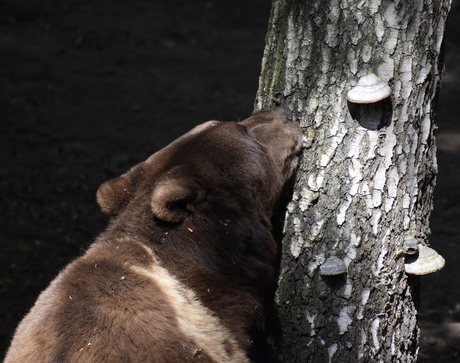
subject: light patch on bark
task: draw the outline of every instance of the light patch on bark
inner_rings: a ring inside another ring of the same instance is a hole
[[[361,360],[364,356],[365,355],[364,348],[366,346],[367,342],[367,336],[365,331],[363,330],[365,329],[360,329],[360,338],[358,350],[358,359]]]
[[[290,247],[291,247],[291,254],[296,258],[299,256],[301,251],[305,244],[303,239],[301,235],[299,235],[295,237],[297,238],[293,238],[293,240]]]
[[[380,15],[376,15],[374,19],[375,23],[374,28],[375,26],[375,33],[377,37],[377,39],[379,43],[381,42],[385,33],[385,26],[383,20]]]
[[[390,350],[392,355],[394,355],[396,351],[396,347],[395,340],[396,335],[393,331],[392,335],[391,340]]]
[[[332,345],[328,347],[328,355],[329,363],[331,363],[332,362],[332,358],[336,352],[337,350],[337,344],[332,344]]]
[[[352,282],[351,280],[347,278],[344,288],[343,294],[344,298],[348,299],[350,298],[353,291],[353,287]]]
[[[310,324],[310,336],[314,336],[316,335],[315,328],[315,318],[316,318],[318,314],[311,314],[307,312],[306,314],[306,318],[307,320]]]
[[[348,267],[351,262],[357,257],[356,245],[355,245],[352,240],[351,242],[348,246],[348,249],[346,255],[343,259],[344,262],[347,267]]]
[[[349,306],[344,306],[340,311],[337,319],[337,323],[339,328],[339,334],[342,335],[347,331],[349,326],[353,321],[352,317],[351,316],[352,312],[352,308]]]
[[[363,288],[361,299],[361,306],[360,306],[356,315],[356,318],[359,320],[363,319],[364,315],[364,309],[367,302],[369,298],[370,294],[370,289],[366,288],[364,290]]]
[[[336,219],[338,225],[340,226],[345,222],[346,218],[346,213],[352,201],[352,197],[349,195],[339,208]]]
[[[380,9],[381,3],[382,5],[382,0],[373,0],[369,1],[368,7],[369,9],[369,14],[371,15],[375,15]]]
[[[302,188],[301,193],[301,197],[295,196],[300,199],[298,203],[300,210],[305,211],[312,205],[313,201],[317,200],[319,196],[319,193],[307,188]],[[292,209],[294,207],[291,203],[290,205]]]
[[[379,255],[376,262],[371,265],[372,273],[377,277],[382,273],[382,269],[385,267],[385,263],[386,257],[388,253],[387,244],[388,246],[388,241],[387,237],[389,236],[389,230],[387,230],[385,235],[386,236],[382,237],[381,243],[381,247]]]
[[[350,69],[350,72],[355,76],[358,71],[359,62],[359,58],[356,55],[356,53],[352,48],[347,51],[347,63]]]
[[[378,333],[380,323],[380,319],[381,318],[377,317],[372,321],[370,329],[372,338],[372,340],[374,349],[377,350],[380,348],[379,335],[379,331]]]

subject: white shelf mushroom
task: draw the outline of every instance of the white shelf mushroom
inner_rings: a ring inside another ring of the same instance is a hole
[[[388,98],[391,94],[391,89],[389,86],[373,73],[367,75],[360,78],[356,86],[354,87],[348,92],[346,97],[349,102],[361,104],[365,104],[374,103],[382,100]]]
[[[323,276],[333,276],[340,275],[346,272],[347,269],[345,264],[342,260],[335,256],[330,256],[320,267],[320,274]]]
[[[433,249],[423,244],[419,244],[418,249],[418,254],[412,256],[406,260],[405,267],[405,272],[408,274],[419,275],[423,275],[432,273],[440,270],[444,267],[445,263],[444,258],[440,255]]]

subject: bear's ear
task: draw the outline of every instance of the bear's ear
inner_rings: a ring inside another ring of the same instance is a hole
[[[126,206],[133,196],[133,189],[130,176],[127,173],[117,178],[112,179],[100,185],[97,191],[96,196],[97,201],[103,213],[110,216],[115,216]]]
[[[163,221],[171,223],[179,223],[185,220],[193,211],[196,204],[204,200],[206,196],[206,189],[192,177],[175,177],[173,178],[160,180],[156,185],[153,191],[151,199],[151,208],[155,217]]]

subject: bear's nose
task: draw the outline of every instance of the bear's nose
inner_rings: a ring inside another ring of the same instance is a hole
[[[310,146],[310,143],[305,135],[302,135],[302,148],[305,148]]]

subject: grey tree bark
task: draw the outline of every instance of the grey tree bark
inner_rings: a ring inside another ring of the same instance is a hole
[[[402,250],[404,240],[412,237],[425,244],[429,234],[429,219],[437,169],[434,138],[436,101],[442,72],[442,41],[450,0],[377,0],[363,1],[341,0],[273,0],[272,9],[255,108],[261,109],[284,103],[291,109],[306,133],[314,131],[312,147],[305,151],[285,220],[279,286],[275,298],[277,315],[282,335],[275,338],[279,361],[291,363],[312,362],[415,362],[419,336],[416,318],[417,314],[410,276],[405,273],[405,255]],[[346,95],[362,76],[373,73],[390,86],[392,93],[388,100],[379,103],[373,111],[346,101]],[[336,276],[322,276],[320,268],[331,255],[344,261],[346,273]],[[364,119],[379,119],[376,125],[369,126]]]

